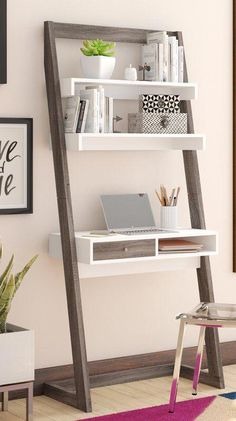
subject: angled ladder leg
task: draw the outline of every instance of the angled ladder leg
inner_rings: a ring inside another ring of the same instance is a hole
[[[8,391],[4,391],[3,393],[2,391],[2,411],[8,411]]]
[[[26,421],[33,421],[33,382],[31,382],[28,384],[27,391],[26,408]]]
[[[195,395],[197,395],[197,390],[199,379],[201,366],[202,360],[204,343],[205,331],[205,326],[201,326],[200,329],[198,344],[197,352],[196,356],[194,372],[193,383],[193,390],[192,394]]]
[[[182,356],[183,348],[183,343],[185,327],[186,323],[184,319],[180,319],[179,335],[178,336],[177,347],[176,352],[174,369],[170,395],[169,406],[169,412],[173,413],[174,412],[176,400],[179,377],[181,365]]]

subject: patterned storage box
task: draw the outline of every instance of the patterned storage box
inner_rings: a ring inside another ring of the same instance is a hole
[[[161,133],[180,134],[187,133],[187,113],[172,113],[168,114],[150,113],[142,113],[142,117],[141,132],[144,133]]]
[[[139,111],[145,113],[160,113],[162,114],[167,113],[180,113],[180,96],[178,95],[163,95],[159,94],[155,95],[151,94],[143,94],[139,96]]]
[[[187,133],[187,113],[167,113],[163,114],[155,113],[129,113],[128,116],[128,133],[144,133],[171,134],[180,134]]]

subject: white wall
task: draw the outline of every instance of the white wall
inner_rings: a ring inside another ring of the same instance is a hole
[[[199,83],[199,99],[193,105],[196,130],[207,134],[207,151],[199,154],[207,227],[218,229],[220,234],[220,255],[211,259],[216,300],[236,303],[236,276],[232,272],[232,142],[231,115],[232,97],[231,24],[232,16],[230,0],[184,0],[164,2],[160,0],[141,1],[109,0],[82,0],[43,0],[39,2],[28,0],[10,0],[8,4],[8,84],[0,88],[0,116],[34,117],[34,211],[32,215],[1,216],[1,234],[5,248],[5,257],[15,251],[17,269],[36,252],[40,256],[16,296],[10,315],[10,321],[34,329],[36,333],[36,350],[37,368],[67,363],[71,361],[68,324],[62,264],[49,258],[47,254],[48,232],[58,230],[58,224],[52,156],[48,146],[49,129],[43,65],[43,21],[48,20],[103,25],[173,30],[183,30],[190,80]],[[195,271],[186,271],[85,280],[81,281],[88,356],[90,360],[175,348],[178,323],[174,319],[175,314],[190,308],[199,301]],[[183,186],[180,201],[181,224],[189,226],[189,219],[181,153],[152,152],[136,153],[92,153],[70,154],[71,181],[74,198],[75,223],[76,229],[99,228],[104,224],[98,199],[99,193],[145,191],[149,193],[156,219],[160,209],[152,191],[161,183]],[[61,72],[62,76],[78,76],[79,52],[77,41],[59,42]],[[186,345],[196,344],[196,333],[193,328],[186,337]],[[118,54],[123,66],[126,47],[118,46]],[[223,335],[224,340],[236,339],[235,331],[228,331]]]

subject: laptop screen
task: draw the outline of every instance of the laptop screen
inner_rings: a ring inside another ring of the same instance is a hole
[[[103,210],[108,230],[126,229],[133,228],[155,227],[155,223],[152,212],[148,196],[147,194],[120,194],[116,195],[102,195],[101,198]]]

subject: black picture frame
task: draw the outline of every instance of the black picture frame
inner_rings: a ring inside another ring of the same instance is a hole
[[[0,0],[0,84],[6,84],[7,82],[7,0]]]
[[[33,118],[0,118],[0,214],[20,214],[33,213]],[[16,197],[21,197],[21,201],[17,202]]]

